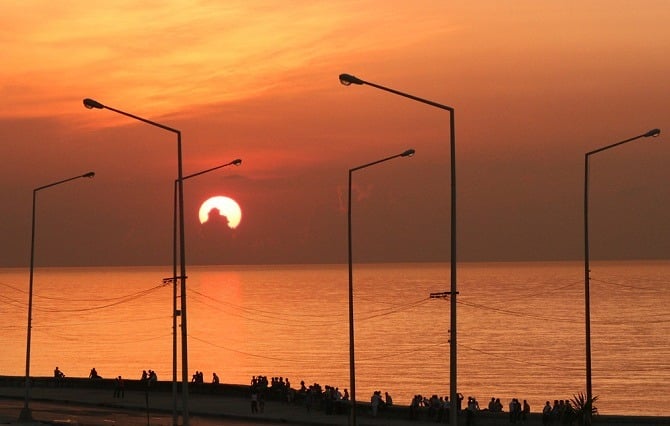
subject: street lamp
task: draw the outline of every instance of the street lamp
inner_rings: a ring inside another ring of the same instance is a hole
[[[178,316],[176,299],[177,300],[177,236],[177,199],[179,179],[174,181],[173,214],[173,277],[169,279],[164,279],[163,282],[172,282],[173,286],[173,351],[172,355],[173,359],[173,382],[172,386],[173,396],[173,425],[177,426],[177,415],[176,411],[177,401],[177,365],[177,341],[176,332],[177,326],[176,317]],[[236,159],[228,163],[224,164],[196,173],[182,177],[181,181],[194,177],[231,165],[239,166],[243,161],[240,159]]]
[[[34,251],[35,235],[36,213],[36,196],[38,191],[77,179],[82,178],[92,178],[95,174],[93,171],[87,173],[45,185],[34,189],[32,200],[32,217],[31,240],[30,266],[29,279],[29,296],[28,307],[27,330],[26,355],[25,380],[25,395],[24,406],[20,414],[19,421],[32,421],[32,414],[29,406],[30,398],[30,352],[31,346],[32,312],[33,288],[34,264]]]
[[[451,174],[450,181],[451,216],[450,220],[451,232],[450,236],[451,240],[450,277],[451,284],[450,289],[450,350],[450,396],[451,400],[450,419],[451,424],[456,424],[457,420],[457,324],[456,308],[457,304],[456,261],[456,242],[456,194],[455,125],[454,108],[376,84],[361,79],[349,74],[339,74],[340,83],[346,86],[353,84],[358,85],[366,85],[397,95],[441,109],[449,111],[450,117],[450,155],[451,161],[450,170]]]
[[[182,412],[184,426],[189,426],[188,389],[188,360],[187,337],[186,293],[186,271],[183,212],[184,213],[183,189],[181,131],[150,120],[116,109],[89,98],[83,100],[84,106],[89,109],[106,109],[131,118],[174,133],[177,135],[177,176],[179,191],[178,197],[179,217],[180,253],[180,281],[181,303],[181,322],[182,326],[181,330],[182,344],[182,393],[183,403]]]
[[[349,285],[348,289],[349,305],[349,352],[350,358],[349,362],[350,370],[350,395],[351,399],[350,422],[350,426],[356,426],[356,409],[355,376],[354,338],[354,321],[353,298],[353,274],[352,251],[352,236],[351,213],[352,176],[353,172],[361,169],[387,161],[400,157],[410,157],[414,155],[415,149],[410,149],[401,153],[363,165],[353,168],[349,170],[348,189],[348,263]]]
[[[584,264],[585,270],[585,336],[586,358],[586,393],[587,401],[592,401],[592,381],[591,358],[591,342],[590,319],[590,274],[589,261],[588,206],[589,184],[589,160],[591,155],[598,153],[635,140],[645,137],[656,137],[661,133],[660,129],[653,129],[647,132],[631,138],[601,148],[585,153],[584,198],[584,238],[585,260]],[[591,415],[590,411],[587,415]]]

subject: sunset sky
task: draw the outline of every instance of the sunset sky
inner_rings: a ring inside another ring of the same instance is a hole
[[[106,110],[85,110],[81,99],[90,97],[112,107],[181,130],[185,176],[240,158],[244,162],[184,181],[187,263],[197,264],[347,263],[347,170],[413,148],[417,154],[355,172],[352,211],[355,261],[449,261],[449,113],[366,86],[342,86],[337,79],[340,72],[454,107],[456,112],[458,257],[459,261],[578,260],[583,258],[584,153],[660,127],[661,137],[641,140],[592,156],[590,172],[591,259],[670,259],[670,6],[666,0],[624,1],[387,1],[123,0],[103,2],[82,1],[10,0],[0,4],[0,132],[2,217],[0,266],[27,266],[30,258],[32,189],[93,170],[97,175],[40,191],[37,196],[36,265],[142,265],[171,263],[173,186],[177,171],[176,135]],[[242,221],[235,230],[224,221],[198,222],[198,209],[208,196],[232,197],[242,206]]]

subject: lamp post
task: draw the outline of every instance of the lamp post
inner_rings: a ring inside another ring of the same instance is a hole
[[[33,285],[34,267],[34,254],[35,236],[36,214],[36,196],[38,191],[77,179],[82,178],[92,178],[95,174],[94,171],[45,185],[34,189],[32,200],[32,217],[31,240],[30,265],[29,280],[29,296],[28,307],[27,330],[26,353],[25,382],[25,395],[24,406],[20,414],[19,421],[28,421],[32,420],[32,414],[29,406],[30,398],[30,358],[31,340],[32,318]]]
[[[450,394],[451,401],[450,410],[450,424],[456,424],[457,420],[457,349],[457,318],[456,314],[457,304],[456,262],[457,245],[456,232],[456,192],[455,127],[455,111],[453,107],[431,101],[360,79],[350,74],[339,74],[339,80],[343,85],[348,86],[352,84],[359,85],[366,85],[397,95],[444,110],[448,111],[450,115],[450,156],[451,160],[450,169],[450,199],[451,203],[450,226],[450,295]]]
[[[177,425],[178,422],[176,409],[177,405],[177,342],[176,332],[177,326],[176,317],[181,314],[177,309],[177,254],[177,215],[178,205],[177,200],[179,179],[174,181],[173,214],[173,277],[163,280],[165,283],[171,281],[173,285],[173,349],[172,357],[173,361],[173,376],[172,380],[173,402],[173,425]],[[243,161],[240,159],[236,159],[228,163],[224,164],[182,177],[182,181],[231,165],[239,166]]]
[[[356,408],[355,375],[354,338],[354,320],[353,297],[353,271],[352,248],[352,226],[351,222],[352,188],[352,172],[368,167],[400,157],[410,157],[414,155],[415,149],[410,149],[401,153],[363,165],[353,168],[349,170],[348,189],[348,286],[349,308],[349,346],[350,386],[351,407],[350,414],[350,426],[356,426]]]
[[[181,310],[182,364],[182,412],[184,426],[189,426],[188,387],[188,359],[187,336],[186,293],[186,268],[185,253],[184,230],[184,215],[182,159],[181,131],[167,126],[132,114],[110,107],[90,98],[83,99],[84,106],[89,109],[106,109],[131,118],[174,133],[177,135],[177,176],[179,192],[178,197],[179,221],[180,249],[180,276]]]
[[[653,129],[647,132],[631,138],[585,153],[584,196],[584,243],[585,255],[584,259],[585,281],[585,336],[586,358],[586,393],[587,401],[592,401],[592,381],[591,358],[591,342],[590,319],[590,275],[589,259],[588,206],[589,184],[589,161],[591,155],[601,152],[644,137],[657,137],[660,133],[660,129]],[[590,417],[590,412],[586,414]]]

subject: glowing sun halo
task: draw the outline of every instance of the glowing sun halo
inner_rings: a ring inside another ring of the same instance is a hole
[[[209,218],[209,214],[212,209],[217,209],[220,215],[227,217],[229,228],[234,229],[238,226],[241,220],[242,212],[238,203],[234,200],[228,197],[222,196],[215,196],[206,200],[201,206],[199,210],[199,218],[201,225],[207,222]]]

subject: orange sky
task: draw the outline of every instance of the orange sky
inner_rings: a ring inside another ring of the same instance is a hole
[[[342,87],[336,77],[345,71],[370,81],[455,107],[457,132],[458,256],[460,260],[542,260],[583,258],[583,153],[659,127],[665,132],[657,139],[639,141],[596,156],[591,161],[591,252],[593,258],[670,258],[669,158],[670,68],[670,8],[665,1],[613,1],[555,2],[517,1],[503,8],[497,1],[345,2],[185,1],[46,2],[26,0],[0,4],[1,91],[0,130],[2,159],[2,266],[26,266],[29,260],[31,197],[34,188],[94,169],[96,177],[41,191],[38,195],[36,265],[169,264],[171,260],[172,186],[176,173],[175,135],[106,111],[83,109],[82,98],[91,97],[111,106],[182,130],[185,175],[241,158],[243,166],[226,168],[185,182],[188,263],[261,263],[346,262],[346,199],[348,169],[415,147],[418,154],[355,174],[353,215],[355,254],[360,261],[449,260],[449,184],[448,113],[367,87]],[[235,231],[215,223],[200,225],[196,216],[201,202],[211,195],[232,196],[243,208],[243,221]]]

